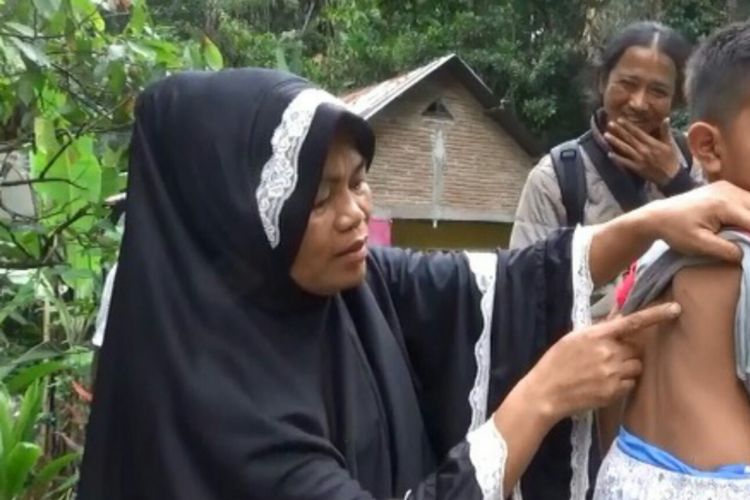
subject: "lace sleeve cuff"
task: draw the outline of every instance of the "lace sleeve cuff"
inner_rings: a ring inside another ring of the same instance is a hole
[[[572,244],[572,269],[574,302],[573,300],[572,322],[574,330],[592,325],[591,300],[594,287],[589,265],[590,249],[596,227],[585,227],[579,226],[575,231]],[[592,443],[592,430],[593,416],[592,412],[587,412],[573,418],[573,425],[571,439],[572,450],[571,463],[572,472],[571,489],[571,500],[584,500],[589,487],[588,466],[589,453]]]
[[[572,262],[573,298],[572,324],[574,329],[578,329],[591,325],[591,298],[594,288],[589,262],[591,245],[595,231],[595,226],[578,226],[574,233],[572,244],[571,258]]]
[[[477,482],[482,492],[484,500],[503,500],[503,482],[508,451],[506,442],[491,419],[467,435],[467,440],[469,444],[469,457],[475,472]]]

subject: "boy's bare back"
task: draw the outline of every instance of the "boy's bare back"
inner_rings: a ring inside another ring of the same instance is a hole
[[[699,469],[710,470],[731,463],[750,463],[750,398],[735,373],[734,342],[733,336],[735,311],[739,294],[741,270],[735,265],[713,265],[683,269],[677,274],[666,297],[682,304],[683,315],[676,322],[643,332],[637,341],[643,349],[644,372],[640,381],[626,405],[623,424],[633,433],[676,456],[686,463]]]

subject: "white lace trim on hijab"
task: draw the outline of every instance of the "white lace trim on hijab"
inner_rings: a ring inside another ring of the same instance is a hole
[[[264,231],[271,247],[276,248],[280,242],[279,220],[282,209],[295,190],[298,178],[299,153],[310,129],[316,110],[320,104],[331,103],[346,109],[346,105],[334,96],[320,89],[305,89],[294,98],[283,113],[280,123],[275,130],[271,141],[272,147],[272,155],[262,168],[261,179],[255,194],[259,212]]]

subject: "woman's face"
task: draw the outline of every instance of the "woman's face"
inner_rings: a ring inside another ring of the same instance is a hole
[[[626,119],[648,133],[654,133],[671,111],[676,91],[677,70],[674,63],[667,55],[655,48],[632,46],[625,51],[616,65],[602,83],[602,91],[604,107],[608,120],[613,121],[621,117]]]
[[[368,223],[372,209],[371,191],[365,180],[366,164],[349,135],[338,133],[330,146],[315,201],[301,245],[291,270],[292,279],[305,291],[320,296],[329,296],[358,285],[363,281],[366,270]]]

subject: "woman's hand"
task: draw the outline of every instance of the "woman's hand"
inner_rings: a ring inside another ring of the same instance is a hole
[[[506,442],[508,454],[503,486],[505,492],[510,492],[528,466],[545,435],[561,419],[595,407],[601,407],[620,398],[633,388],[642,368],[635,348],[628,345],[626,338],[652,325],[673,320],[681,313],[678,304],[663,304],[624,317],[620,317],[568,334],[551,347],[532,370],[517,384],[494,413],[492,419],[494,425]]]
[[[628,337],[657,324],[672,321],[679,316],[681,310],[678,304],[670,303],[652,307],[627,316],[614,318],[566,335],[550,348],[528,375],[520,382],[521,390],[526,391],[527,398],[539,404],[539,410],[551,423],[583,411],[605,406],[623,397],[633,388],[642,369],[639,350],[627,341]]]
[[[654,202],[612,220],[597,227],[591,244],[589,266],[594,284],[599,287],[611,280],[647,250],[655,240],[663,239],[674,249],[684,254],[709,256],[733,263],[741,261],[742,252],[736,245],[716,235],[723,227],[735,227],[750,232],[750,193],[724,181],[719,181],[678,196]]]
[[[622,118],[610,123],[604,136],[614,151],[609,154],[610,158],[618,165],[634,172],[640,176],[660,186],[667,184],[678,173],[680,166],[679,157],[671,136],[671,130],[669,120],[665,119],[662,123],[657,136],[650,135],[628,121]]]
[[[657,237],[666,241],[674,249],[686,255],[707,255],[731,262],[739,262],[742,256],[740,249],[734,244],[715,235],[724,227],[731,226],[750,231],[750,193],[724,181],[720,181],[668,199],[655,202],[642,208],[640,216],[645,224],[650,227]]]

